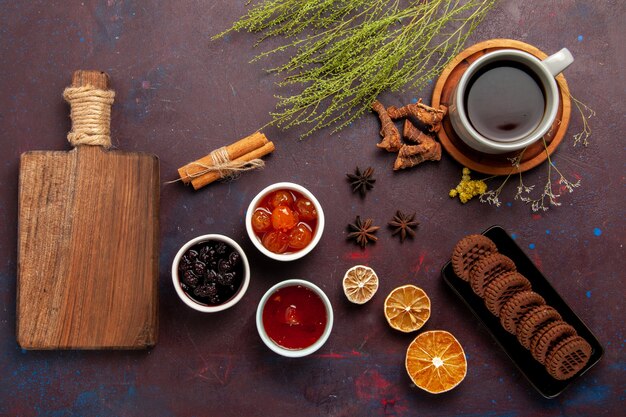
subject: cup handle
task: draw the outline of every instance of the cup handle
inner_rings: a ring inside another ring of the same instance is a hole
[[[560,73],[570,65],[574,60],[573,56],[567,48],[564,48],[559,51],[543,60],[542,62],[551,74],[556,77]]]

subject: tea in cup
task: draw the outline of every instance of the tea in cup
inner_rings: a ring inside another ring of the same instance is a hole
[[[570,52],[565,48],[541,61],[531,54],[515,49],[503,49],[488,53],[474,61],[463,74],[453,94],[449,113],[450,121],[455,132],[468,146],[483,153],[494,154],[506,153],[522,149],[542,138],[549,131],[555,120],[559,106],[559,91],[555,77],[574,61]]]

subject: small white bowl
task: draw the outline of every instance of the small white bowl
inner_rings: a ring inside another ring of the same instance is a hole
[[[311,354],[318,350],[328,339],[332,330],[334,318],[332,306],[326,294],[316,285],[308,281],[297,279],[291,279],[279,283],[270,288],[261,299],[257,308],[256,317],[256,324],[259,335],[266,346],[276,353],[283,356],[292,358],[303,357]],[[318,295],[322,301],[326,309],[327,321],[325,329],[319,339],[311,345],[302,349],[287,349],[275,343],[267,334],[263,325],[263,311],[266,303],[270,296],[280,289],[292,286],[302,286],[312,291]]]
[[[198,311],[208,313],[212,313],[224,310],[229,308],[236,304],[245,294],[249,285],[250,279],[250,269],[248,260],[242,248],[232,239],[226,236],[217,234],[208,234],[194,238],[183,245],[174,258],[171,271],[172,279],[175,289],[180,299],[188,306]],[[216,241],[223,242],[230,246],[238,252],[241,258],[243,264],[244,274],[241,284],[236,294],[226,302],[222,304],[211,306],[198,303],[188,296],[182,289],[178,272],[178,265],[184,253],[194,245],[205,241]]]
[[[321,238],[325,224],[324,214],[320,203],[310,191],[298,184],[287,182],[279,182],[271,185],[259,192],[249,205],[246,214],[245,223],[247,232],[251,240],[258,250],[268,257],[280,261],[292,261],[303,257],[314,249]],[[264,197],[270,193],[282,189],[284,189],[298,192],[311,201],[316,208],[318,216],[316,229],[313,234],[312,241],[303,249],[293,253],[279,254],[270,251],[264,247],[261,241],[255,233],[252,227],[252,216],[259,203]]]

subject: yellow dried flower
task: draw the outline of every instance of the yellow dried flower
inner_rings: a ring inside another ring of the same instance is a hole
[[[460,182],[454,189],[450,190],[449,195],[452,198],[458,196],[460,201],[464,204],[475,196],[479,196],[487,191],[487,186],[485,182],[481,180],[471,180],[470,174],[471,172],[468,168],[464,167],[462,171],[462,177]]]

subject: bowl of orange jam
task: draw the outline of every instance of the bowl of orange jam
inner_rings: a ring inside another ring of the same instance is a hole
[[[321,238],[324,227],[324,214],[320,203],[310,191],[298,184],[287,182],[281,182],[269,186],[259,192],[251,202],[246,213],[246,229],[251,240],[260,252],[273,259],[281,261],[291,261],[301,258],[313,250]]]

